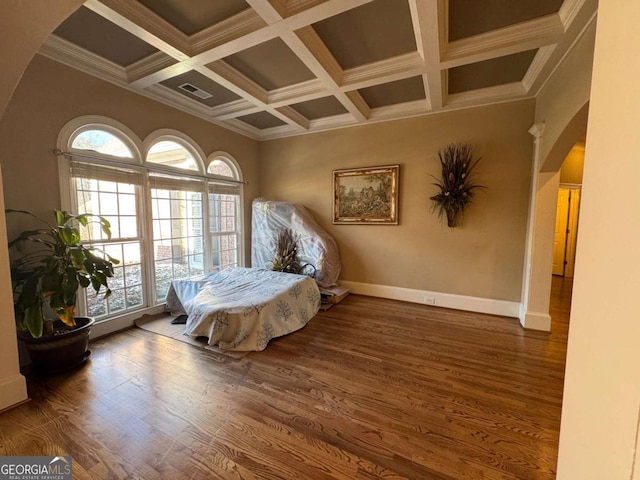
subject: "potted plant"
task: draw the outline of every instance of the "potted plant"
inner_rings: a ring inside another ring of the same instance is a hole
[[[120,261],[81,243],[80,227],[97,225],[108,239],[111,235],[109,222],[101,216],[88,214],[74,215],[65,211],[55,210],[55,224],[50,224],[29,212],[17,210],[6,210],[6,212],[28,215],[42,223],[45,227],[24,231],[9,243],[9,248],[16,252],[10,266],[14,298],[14,310],[18,336],[28,351],[34,371],[41,373],[53,373],[72,368],[84,362],[89,356],[88,344],[89,330],[95,319],[88,317],[75,317],[75,307],[79,288],[93,287],[97,296],[104,286],[104,299],[112,293],[106,280],[114,274],[113,265]]]
[[[455,227],[458,215],[473,199],[474,190],[486,187],[476,184],[470,176],[481,158],[474,160],[471,144],[466,143],[451,143],[438,152],[438,156],[441,166],[441,179],[434,178],[438,181],[434,184],[441,190],[429,199],[433,202],[433,210],[437,211],[439,218],[446,214],[448,227]]]

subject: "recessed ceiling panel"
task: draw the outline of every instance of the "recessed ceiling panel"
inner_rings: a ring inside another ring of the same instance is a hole
[[[190,71],[163,81],[162,84],[179,93],[210,107],[216,106],[236,100],[240,98],[239,96],[203,75],[195,71]],[[185,89],[179,87],[186,84],[196,87],[193,94],[187,90],[194,90],[190,88]],[[212,96],[208,98],[202,98],[207,93]]]
[[[237,118],[240,120],[259,129],[265,129],[284,125],[287,124],[278,118],[266,112],[259,112],[257,113],[251,114],[239,117]]]
[[[85,7],[80,7],[52,33],[72,43],[123,67],[128,66],[158,51],[155,48]]]
[[[187,35],[190,35],[205,28],[220,22],[248,8],[248,4],[243,0],[138,0],[143,4]]]
[[[225,58],[224,60],[237,70],[268,91],[314,79],[314,75],[280,38],[276,38]]]
[[[314,24],[313,27],[326,45],[342,68],[346,69],[378,61],[393,57],[416,50],[416,46],[410,11],[407,0],[377,0]]]
[[[497,29],[551,14],[557,13],[564,0],[537,0],[533,1],[513,0],[449,0],[449,40],[451,41]]]
[[[421,76],[417,76],[410,78],[370,87],[359,90],[359,92],[370,108],[375,108],[424,99],[426,98],[425,94],[423,81]]]
[[[291,106],[292,108],[305,117],[310,120],[338,115],[347,113],[346,109],[334,96],[330,96],[321,98],[299,103]]]
[[[523,52],[467,65],[453,68],[449,70],[449,93],[451,94],[520,81],[522,80],[535,56],[537,49]]]

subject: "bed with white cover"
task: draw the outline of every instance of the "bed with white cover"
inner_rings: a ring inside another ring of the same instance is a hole
[[[239,351],[264,351],[270,339],[291,333],[304,327],[320,308],[320,293],[317,283],[311,277],[260,269],[236,267],[190,279],[173,281],[167,297],[167,306],[173,314],[188,314],[185,334],[194,337],[208,337],[208,343],[224,350]]]

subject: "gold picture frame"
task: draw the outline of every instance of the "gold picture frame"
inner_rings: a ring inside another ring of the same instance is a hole
[[[334,224],[375,224],[398,225],[398,189],[399,165],[382,166],[351,169],[333,170],[334,199]]]

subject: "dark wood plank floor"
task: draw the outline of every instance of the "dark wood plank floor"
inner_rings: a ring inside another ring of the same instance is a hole
[[[524,331],[515,319],[476,314],[353,295],[329,311],[322,312],[301,331],[271,342],[265,352],[254,352],[239,360],[203,351],[189,345],[134,328],[91,343],[91,362],[75,373],[45,379],[29,378],[30,402],[0,414],[0,455],[72,455],[75,478],[331,479],[555,479],[571,281],[554,278],[552,307],[553,333]]]

